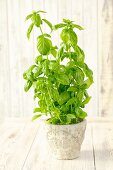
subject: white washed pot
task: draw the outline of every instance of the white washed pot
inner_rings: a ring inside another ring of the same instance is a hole
[[[83,141],[86,127],[87,122],[85,120],[77,124],[67,125],[46,125],[47,137],[48,143],[51,150],[54,156],[58,159],[74,159],[78,157],[79,157],[80,153],[81,145]]]

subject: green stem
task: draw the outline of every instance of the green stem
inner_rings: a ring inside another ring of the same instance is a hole
[[[42,34],[43,36],[43,32],[41,26],[39,27]]]

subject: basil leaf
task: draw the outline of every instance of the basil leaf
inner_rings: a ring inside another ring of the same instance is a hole
[[[45,55],[47,55],[48,51],[49,52],[52,45],[51,41],[43,36],[39,37],[38,36],[37,43],[37,48],[40,53],[40,54]]]
[[[33,14],[29,14],[25,19],[25,21],[31,18]]]
[[[76,92],[77,91],[77,87],[73,86],[70,86],[67,90],[67,91],[71,91]]]
[[[71,124],[72,120],[76,118],[77,117],[73,114],[67,114],[67,117],[66,124]]]
[[[76,98],[74,96],[73,98],[69,99],[66,104],[66,106],[68,106],[74,104],[76,102]]]
[[[36,115],[32,117],[32,121],[33,121],[40,117],[41,116],[43,115],[39,114],[37,115]]]
[[[50,27],[51,31],[53,30],[53,26],[52,26],[51,22],[46,19],[42,19],[42,21],[43,21]]]
[[[25,92],[27,92],[30,88],[32,86],[32,82],[28,80],[25,85],[24,88]]]
[[[84,30],[84,28],[79,25],[75,24],[73,24],[73,28],[76,28],[80,30]]]
[[[59,98],[58,103],[61,105],[68,101],[70,97],[69,93],[65,91],[66,92],[61,93],[59,96]]]
[[[27,38],[29,39],[30,38],[30,34],[33,28],[34,24],[33,22],[29,27],[27,31]]]
[[[82,82],[83,84],[84,78],[84,74],[82,70],[78,67],[75,67],[74,70],[74,77],[77,83],[81,84]]]
[[[75,48],[77,44],[77,40],[78,42],[77,37],[77,36],[75,32],[70,28],[71,29],[66,28],[64,29],[63,29],[60,35],[61,38],[65,44],[71,44],[73,48]]]
[[[67,24],[69,24],[73,22],[73,21],[68,20],[70,19],[63,19],[63,22]]]
[[[48,13],[42,10],[40,10],[36,12],[39,13]]]
[[[69,83],[69,79],[67,75],[65,74],[59,74],[54,76],[56,77],[56,78],[59,82],[60,83],[64,85],[68,85]]]
[[[79,108],[76,114],[78,118],[84,119],[87,115],[87,113],[83,111],[83,110]]]
[[[42,23],[40,15],[35,12],[34,12],[31,19],[32,19],[33,24],[38,27],[40,27],[41,23]]]
[[[91,97],[92,96],[88,96],[82,103],[82,105],[84,105],[88,103],[90,101]]]
[[[45,37],[51,38],[51,36],[49,34],[45,33],[42,35]]]
[[[57,24],[53,26],[53,30],[58,30],[56,29],[62,28],[66,26],[66,24],[60,23],[61,24]]]
[[[41,112],[41,109],[39,108],[34,108],[33,113],[40,112]]]

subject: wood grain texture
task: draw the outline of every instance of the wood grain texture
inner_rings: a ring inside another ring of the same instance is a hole
[[[76,159],[72,160],[56,160],[50,152],[47,142],[45,130],[43,121],[39,120],[31,123],[29,119],[16,118],[8,119],[3,123],[5,124],[0,125],[0,170],[28,170],[55,170],[59,169],[60,170],[97,170],[112,170],[113,166],[113,119],[97,118],[94,120],[89,118],[86,130],[85,139],[82,146],[81,153],[80,157]]]
[[[95,164],[96,170],[112,170],[113,168],[113,122],[109,123],[103,122],[105,123],[93,123],[92,133],[93,141],[94,152],[95,160]],[[97,132],[98,130],[98,134]]]
[[[113,47],[112,49],[113,43],[113,6],[113,2],[112,0],[106,1],[108,0],[101,0],[103,1],[98,1],[98,18],[99,42],[99,63],[98,61],[99,67],[99,76],[100,92],[99,90],[100,97],[99,95],[100,103],[100,114],[103,116],[109,116],[113,115],[113,88],[112,84],[113,80]]]
[[[9,60],[9,53],[8,55],[9,50],[9,46],[8,44],[9,40],[8,31],[8,26],[7,9],[7,1],[5,0],[1,0],[0,3],[0,34],[0,119],[1,119],[9,113],[9,114],[11,113],[10,106],[11,102],[10,101],[10,95],[11,97],[10,90],[10,78],[9,73],[10,75]]]
[[[83,32],[83,47],[85,54],[85,61],[88,65],[93,71],[94,79],[94,83],[90,89],[88,90],[90,95],[93,96],[91,101],[90,102],[86,107],[86,109],[89,115],[92,116],[97,116],[98,114],[98,84],[97,86],[98,78],[98,71],[97,69],[98,65],[97,61],[98,57],[98,39],[97,35],[98,29],[97,31],[98,22],[97,17],[98,13],[97,8],[97,1],[87,0],[88,1],[83,1],[83,14],[86,14],[84,15],[83,16],[83,25],[85,29]],[[92,105],[93,107],[94,109],[92,109]]]
[[[9,120],[4,123],[0,129],[0,170],[4,169],[11,170],[20,170],[22,167],[27,156],[29,152],[35,137],[38,129],[38,125],[35,124],[30,122],[31,121],[22,121],[22,120],[18,122],[15,118],[13,121],[9,121]]]
[[[91,134],[91,129],[89,125],[87,128],[85,139],[86,139],[83,144],[80,158],[72,160],[56,160],[52,155],[48,147],[46,140],[46,136],[44,128],[44,126],[42,125],[40,130],[39,133],[36,138],[32,148],[28,157],[23,168],[23,170],[33,170],[37,169],[42,170],[53,170],[51,169],[58,170],[56,169],[63,170],[76,170],[77,167],[77,170],[85,169],[90,170],[94,170],[93,156],[93,152]],[[89,142],[90,140],[90,144]]]
[[[32,109],[34,104],[33,97],[33,91],[31,90],[26,94],[23,89],[24,85],[24,81],[22,77],[23,72],[34,62],[34,58],[38,55],[36,47],[36,38],[40,32],[36,28],[31,36],[30,42],[26,39],[26,31],[30,23],[29,21],[25,23],[24,21],[27,14],[28,14],[33,10],[41,9],[47,11],[47,14],[41,15],[48,19],[53,23],[61,22],[63,18],[68,18],[73,20],[77,23],[85,27],[85,31],[76,31],[79,38],[79,45],[84,49],[86,56],[86,61],[94,72],[94,83],[89,92],[92,97],[91,101],[88,105],[86,109],[89,115],[97,116],[113,116],[113,89],[112,85],[113,79],[113,50],[112,46],[113,42],[113,0],[85,0],[87,1],[81,0],[56,0],[58,1],[52,0],[30,0],[26,1],[20,0],[0,0],[0,65],[1,63],[0,72],[0,116],[3,117],[3,115],[10,116],[19,116],[21,117],[33,114],[32,113]],[[54,45],[59,45],[59,31],[56,31],[53,35],[53,41]],[[50,31],[48,27],[44,26],[44,32],[48,32]]]

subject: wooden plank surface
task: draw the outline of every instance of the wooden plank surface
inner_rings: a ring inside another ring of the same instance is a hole
[[[99,123],[93,123],[92,133],[93,141],[94,152],[95,160],[95,164],[96,170],[112,170],[113,168],[113,122],[105,123],[101,124],[103,123],[97,124]]]
[[[35,169],[42,170],[62,170],[80,170],[84,169],[90,170],[94,170],[93,156],[93,152],[91,134],[91,129],[88,125],[86,133],[86,139],[83,144],[80,158],[72,160],[56,160],[52,155],[50,151],[46,142],[46,134],[45,136],[43,125],[40,131],[40,134],[38,134],[35,140],[34,144],[28,157],[23,168],[23,170],[37,170]],[[90,140],[90,144],[89,142]]]
[[[49,149],[46,138],[46,134],[44,128],[44,122],[40,121],[31,122],[30,120],[26,119],[17,119],[13,118],[11,119],[7,119],[4,124],[0,125],[0,170],[37,170],[35,169],[42,170],[58,170],[56,169],[63,170],[100,170],[113,170],[113,120],[109,119],[102,119],[88,120],[88,124],[86,130],[85,138],[82,146],[81,153],[80,157],[76,159],[72,160],[56,160],[52,155]]]
[[[89,95],[93,96],[89,104],[87,105],[86,106],[86,110],[91,117],[92,115],[97,116],[98,114],[98,83],[97,85],[98,79],[98,72],[97,68],[98,66],[97,62],[98,56],[98,36],[97,38],[98,29],[97,29],[98,24],[97,15],[98,17],[97,1],[87,0],[88,1],[83,1],[83,14],[86,14],[84,15],[83,16],[83,25],[85,29],[84,28],[83,35],[83,47],[85,54],[85,61],[92,70],[93,71],[94,81],[93,85],[89,88]],[[94,108],[96,109],[91,109]]]
[[[8,56],[9,48],[9,43],[8,45],[9,40],[8,31],[8,26],[7,9],[7,0],[0,0],[0,66],[1,64],[0,69],[0,119],[1,119],[6,116],[7,116],[7,114],[11,113],[11,109],[10,104],[11,106],[10,95],[11,97],[10,90],[10,78],[9,73],[10,75],[9,58],[9,54]]]
[[[98,71],[99,77],[98,79],[99,83],[98,85],[100,89],[99,90],[99,112],[100,115],[105,117],[106,116],[113,116],[113,76],[113,36],[113,0],[102,0],[100,1],[98,0],[98,50],[99,54],[98,61]]]
[[[4,123],[0,129],[0,170],[21,170],[22,167],[24,163],[29,152],[35,137],[38,129],[38,125],[30,122],[32,121],[27,121],[23,120],[19,121],[15,119],[14,119],[11,121],[9,120]]]

